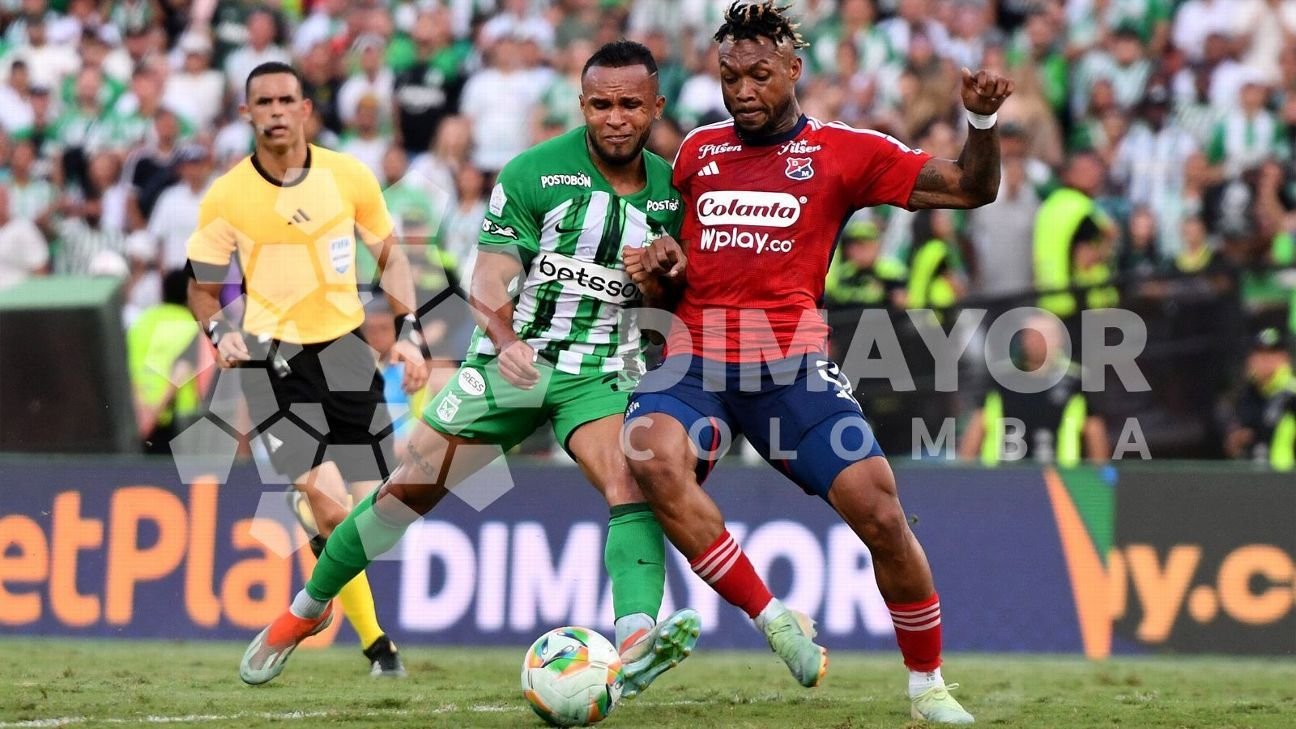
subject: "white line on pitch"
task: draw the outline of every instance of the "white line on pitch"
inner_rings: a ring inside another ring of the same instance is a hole
[[[226,722],[252,718],[281,721],[288,721],[329,717],[344,718],[356,714],[335,710],[331,711],[307,711],[242,713],[223,715],[150,716],[118,718],[95,718],[83,716],[75,716],[0,722],[0,729],[49,729],[87,723],[122,725],[129,724],[168,724]],[[437,714],[471,713],[497,713],[520,711],[526,707],[520,704],[477,704],[466,706],[447,704],[421,711],[411,710],[367,711],[359,714],[359,717],[398,716],[422,713]],[[677,700],[660,702],[637,702],[640,706],[667,707],[714,703],[694,700]]]

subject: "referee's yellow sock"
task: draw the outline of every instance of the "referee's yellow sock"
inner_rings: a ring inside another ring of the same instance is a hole
[[[376,613],[371,589],[365,572],[361,572],[342,588],[338,596],[346,617],[359,637],[362,648],[366,649],[373,645],[376,640],[383,635]]]

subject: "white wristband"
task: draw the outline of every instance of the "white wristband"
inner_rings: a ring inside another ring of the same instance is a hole
[[[968,111],[967,116],[968,121],[971,126],[979,130],[987,130],[993,127],[997,121],[997,112],[987,115],[980,114]]]

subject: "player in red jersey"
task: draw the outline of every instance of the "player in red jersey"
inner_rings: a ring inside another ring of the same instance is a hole
[[[1000,169],[995,113],[1013,89],[1012,82],[992,73],[963,71],[961,95],[969,117],[968,139],[958,161],[936,159],[880,133],[809,119],[801,113],[794,90],[803,65],[795,50],[805,45],[783,8],[768,1],[732,4],[717,35],[724,102],[733,119],[697,129],[684,140],[673,174],[687,211],[680,244],[661,238],[626,264],[640,283],[679,282],[678,323],[668,335],[666,362],[644,378],[626,413],[625,440],[631,469],[671,541],[723,598],[746,611],[803,686],[817,686],[827,668],[827,652],[815,643],[812,621],[776,601],[727,530],[718,508],[700,486],[725,438],[740,430],[767,460],[808,492],[822,496],[856,532],[873,555],[878,586],[891,611],[901,653],[910,672],[911,713],[916,719],[964,725],[974,720],[948,692],[940,673],[941,607],[924,552],[906,522],[893,475],[839,369],[824,354],[828,329],[817,311],[838,229],[855,209],[886,204],[909,208],[972,208],[996,199]]]

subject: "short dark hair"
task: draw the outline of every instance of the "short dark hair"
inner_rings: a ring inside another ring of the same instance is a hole
[[[189,273],[184,269],[176,269],[164,274],[162,282],[162,301],[165,303],[183,306],[187,305],[188,297],[188,289]]]
[[[601,47],[586,61],[581,74],[582,79],[591,67],[619,68],[640,65],[646,66],[650,76],[655,76],[658,72],[658,66],[650,50],[642,44],[626,39],[622,39],[605,44]]]
[[[297,80],[298,84],[304,95],[304,84],[302,76],[292,65],[277,61],[269,61],[261,64],[255,67],[249,74],[245,82],[245,98],[250,94],[250,87],[252,80],[260,76],[279,74],[287,74],[292,76]]]
[[[726,39],[739,40],[756,40],[760,37],[765,37],[777,44],[785,40],[791,42],[793,49],[806,48],[809,44],[798,32],[799,24],[792,21],[786,12],[791,6],[779,6],[772,0],[760,0],[753,2],[742,0],[735,0],[725,12],[724,22],[712,38],[717,42],[722,42]]]

